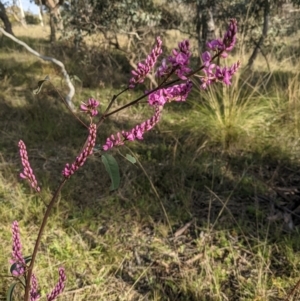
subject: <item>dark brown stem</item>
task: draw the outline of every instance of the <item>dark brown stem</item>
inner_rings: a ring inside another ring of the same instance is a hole
[[[24,301],[29,301],[30,286],[33,269],[38,250],[45,227],[51,211],[54,205],[58,195],[62,188],[66,182],[67,179],[63,179],[53,196],[51,201],[48,206],[45,213],[35,244],[31,260],[30,265],[28,266],[26,278],[26,283]]]
[[[159,86],[146,93],[129,103],[119,108],[118,108],[113,111],[109,113],[108,112],[116,98],[123,93],[129,89],[128,87],[116,95],[114,95],[108,106],[105,111],[102,115],[97,124],[97,130],[106,118],[126,108],[135,104],[152,93],[162,88],[168,87],[169,86],[181,80],[180,78],[176,79],[169,82],[166,82],[169,78],[174,72],[175,70],[173,72],[169,74]],[[188,78],[192,76],[201,70],[206,66],[202,65],[199,68],[191,72],[187,75],[185,76]],[[219,51],[211,58],[210,62],[214,61],[213,60],[221,55],[223,51]],[[82,149],[83,150],[86,146],[88,142],[88,139],[87,139]]]
[[[290,297],[293,297],[297,291],[298,289],[299,291],[300,285],[300,280],[298,280],[298,281],[291,291],[288,295],[284,300],[284,301],[288,301],[292,298]]]

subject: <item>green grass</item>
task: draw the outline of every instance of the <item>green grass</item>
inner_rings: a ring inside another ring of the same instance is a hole
[[[126,147],[111,151],[119,162],[122,176],[120,189],[113,193],[109,192],[110,182],[99,157],[93,157],[67,182],[51,215],[42,242],[35,270],[43,297],[56,284],[58,267],[65,266],[67,275],[66,290],[59,300],[232,300],[284,300],[299,278],[300,258],[299,229],[296,224],[292,231],[275,205],[284,207],[298,197],[288,194],[283,198],[275,189],[296,187],[299,183],[299,86],[297,73],[273,73],[268,76],[255,72],[240,73],[229,88],[213,87],[208,91],[199,91],[196,86],[187,103],[171,103],[166,108],[161,122],[138,143],[128,143]],[[37,81],[49,74],[56,87],[64,93],[64,89],[59,71],[50,64],[41,62],[20,49],[9,44],[0,49],[1,70],[0,79],[0,125],[2,138],[0,142],[0,198],[1,202],[0,219],[0,275],[0,300],[5,300],[5,294],[12,279],[8,278],[11,249],[11,222],[19,220],[24,254],[30,254],[47,204],[57,186],[65,163],[72,162],[80,150],[88,132],[68,112],[51,86],[47,84],[39,95],[33,96]],[[90,57],[83,65],[73,63],[78,56],[67,49],[62,52],[56,49],[58,55],[75,74],[82,72],[83,83],[77,83],[76,105],[92,96],[101,100],[102,110],[116,91],[112,86],[126,75],[121,73],[112,83],[96,84],[100,73],[88,75],[94,66]],[[101,145],[109,134],[126,129],[152,115],[145,105],[138,105],[110,118],[98,132],[97,143]],[[21,167],[17,145],[20,138],[26,143],[31,164],[42,187],[41,195],[32,194],[27,184],[18,177]],[[116,106],[127,103],[141,92],[132,92],[118,99]],[[132,151],[139,163],[133,165],[123,158]],[[92,85],[87,84],[90,75]]]

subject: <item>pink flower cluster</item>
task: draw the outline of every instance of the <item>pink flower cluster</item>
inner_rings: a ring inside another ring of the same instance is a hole
[[[205,67],[203,71],[205,75],[201,78],[201,88],[205,90],[208,86],[217,81],[222,82],[227,85],[231,85],[231,79],[232,77],[236,72],[240,66],[240,62],[239,61],[235,63],[230,67],[222,67],[218,66],[215,64],[211,63],[211,56],[209,52],[204,52],[202,55],[203,62]]]
[[[47,299],[47,301],[52,301],[56,299],[63,291],[65,287],[66,277],[64,268],[60,267],[62,268],[59,268],[59,279],[56,285],[52,291],[51,293],[46,295]],[[40,300],[40,295],[38,292],[38,285],[36,277],[33,273],[32,275],[31,282],[30,297],[30,301],[37,301],[39,298]]]
[[[58,295],[62,293],[64,289],[65,285],[66,277],[64,268],[60,267],[62,268],[59,268],[59,278],[58,282],[55,287],[50,294],[47,294],[47,301],[52,301],[56,299]]]
[[[30,301],[36,301],[40,298],[40,294],[38,292],[38,285],[36,276],[33,273],[31,277],[31,282],[30,297]]]
[[[71,165],[67,163],[62,173],[65,178],[68,178],[76,172],[85,162],[88,156],[92,154],[93,153],[93,149],[95,145],[96,139],[96,135],[97,129],[96,124],[91,124],[89,128],[89,132],[88,141],[87,145],[81,154],[76,158],[75,162],[71,164]]]
[[[161,112],[160,111],[160,107],[156,106],[154,115],[149,119],[141,124],[137,125],[133,128],[130,131],[126,132],[125,131],[119,132],[115,135],[111,135],[111,136],[107,138],[106,142],[102,147],[104,151],[106,151],[114,147],[115,146],[123,145],[125,140],[132,141],[136,139],[141,140],[142,140],[145,132],[151,130],[159,121]]]
[[[25,270],[26,264],[24,259],[22,255],[22,248],[20,240],[20,234],[18,222],[14,221],[12,225],[12,238],[13,236],[12,258],[11,263],[15,265],[12,272],[13,276],[17,277],[21,276],[25,274]],[[52,301],[56,299],[59,294],[61,294],[64,289],[64,285],[66,278],[65,272],[63,268],[59,268],[59,280],[55,287],[50,294],[47,294],[47,301]],[[30,297],[30,301],[36,301],[40,298],[40,294],[38,292],[38,285],[36,277],[33,273],[31,279]]]
[[[105,152],[115,146],[123,145],[126,140],[132,141],[136,139],[142,139],[144,132],[150,130],[159,120],[162,108],[167,103],[173,101],[185,101],[192,88],[192,83],[188,78],[196,72],[191,73],[191,69],[189,67],[191,54],[189,40],[184,40],[178,44],[178,49],[173,49],[172,55],[163,60],[156,73],[156,77],[163,77],[175,74],[184,82],[171,86],[166,85],[148,95],[148,104],[155,107],[155,113],[153,117],[145,122],[137,126],[128,132],[120,132],[107,138],[106,142],[102,147]],[[239,61],[230,67],[219,67],[211,61],[218,56],[227,57],[227,52],[231,51],[235,45],[236,41],[237,27],[237,20],[231,19],[228,29],[223,38],[214,40],[207,43],[207,47],[216,54],[213,56],[207,51],[202,54],[203,66],[198,70],[203,70],[204,75],[201,78],[201,88],[204,89],[214,82],[222,82],[226,85],[230,85],[232,76],[236,73],[240,65]],[[158,57],[162,52],[160,38],[157,38],[157,44],[148,57],[144,64],[139,63],[137,70],[132,72],[133,76],[130,81],[129,87],[132,88],[138,83],[142,83],[145,77],[153,67]]]
[[[217,81],[222,82],[226,85],[231,85],[231,79],[241,65],[239,61],[235,63],[230,67],[220,67],[215,64],[211,63],[212,59],[212,55],[207,51],[202,54],[203,66],[205,67],[203,68],[204,76],[201,77],[201,88],[205,90],[208,86]],[[207,43],[207,47],[212,51],[220,53],[221,57],[225,58],[228,56],[227,52],[231,51],[236,43],[237,23],[236,19],[231,19],[230,22],[229,27],[222,40],[221,39],[217,39]]]
[[[40,191],[40,187],[39,187],[36,179],[32,169],[29,162],[27,152],[25,143],[21,140],[20,140],[18,144],[20,152],[20,155],[23,167],[23,172],[20,173],[20,177],[28,180],[32,188],[33,188],[38,192]]]
[[[12,253],[12,259],[10,262],[15,265],[15,266],[12,272],[13,276],[17,276],[15,277],[22,276],[25,272],[25,270],[26,264],[22,254],[22,247],[20,239],[19,226],[17,221],[14,221],[12,225],[12,236],[13,240]]]
[[[207,43],[207,47],[211,50],[217,52],[222,52],[221,55],[224,59],[228,56],[227,52],[231,51],[234,47],[236,43],[237,25],[237,20],[235,19],[231,19],[230,22],[228,29],[224,36],[222,40],[220,39],[213,40]]]
[[[180,79],[185,80],[187,79],[186,74],[190,72],[191,70],[188,66],[190,62],[191,53],[189,48],[190,48],[189,42],[188,40],[184,40],[178,44],[178,49],[173,49],[172,53],[173,54],[166,59],[162,59],[162,63],[160,67],[159,66],[156,75],[159,77],[163,77],[161,76],[167,75],[175,71],[176,74]]]
[[[152,50],[150,54],[146,59],[144,63],[138,63],[137,68],[137,69],[132,71],[132,75],[133,75],[129,82],[129,88],[134,88],[138,83],[142,83],[147,75],[151,71],[155,64],[157,60],[157,59],[162,52],[162,41],[159,36],[156,39],[156,44],[154,48]]]
[[[62,268],[59,268],[59,279],[56,285],[52,291],[51,293],[46,295],[47,299],[47,301],[52,301],[56,299],[63,291],[65,286],[66,277],[64,268],[60,267]],[[36,301],[40,298],[40,294],[38,292],[38,285],[36,277],[33,273],[32,275],[31,282],[30,297],[30,301]]]
[[[91,97],[86,105],[86,103],[82,103],[80,106],[80,109],[84,112],[91,116],[92,117],[96,116],[98,113],[97,107],[99,106],[99,101],[96,100],[92,98]]]
[[[156,105],[163,106],[166,102],[177,101],[185,101],[188,95],[192,88],[192,82],[188,80],[184,83],[165,88],[160,89],[152,93],[148,96],[148,101],[149,105],[154,106],[158,106]]]

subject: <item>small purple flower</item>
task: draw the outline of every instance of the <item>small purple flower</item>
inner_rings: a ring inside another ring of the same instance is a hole
[[[193,86],[191,81],[189,80],[184,83],[172,86],[166,89],[166,93],[169,97],[169,102],[174,100],[175,101],[185,101],[187,98]]]
[[[12,273],[15,277],[21,276],[25,273],[25,269],[26,265],[25,261],[22,255],[22,247],[20,239],[20,235],[19,226],[17,221],[14,221],[12,225],[12,234],[13,240],[12,255],[12,259],[10,262],[15,265],[15,267]]]
[[[156,105],[160,106],[164,106],[164,104],[168,101],[165,94],[165,89],[163,88],[151,93],[148,97],[148,102],[150,106],[156,106]]]
[[[160,65],[157,69],[156,76],[158,77],[162,77],[170,72],[170,69],[168,65],[167,64],[166,59],[163,59],[161,63],[161,67]]]
[[[120,132],[119,132],[115,135],[112,134],[110,137],[108,137],[104,146],[102,147],[104,151],[106,151],[114,147],[115,146],[119,146],[124,145],[124,138]],[[135,140],[133,139],[127,139],[130,140]]]
[[[36,179],[32,169],[29,162],[27,152],[25,143],[21,140],[20,140],[18,144],[20,150],[20,154],[21,160],[23,167],[23,172],[20,173],[20,177],[24,179],[27,179],[31,185],[31,187],[35,189],[38,193],[40,191],[40,187],[39,187]]]
[[[93,149],[95,145],[96,139],[96,135],[97,129],[96,124],[91,124],[89,128],[89,132],[88,143],[87,145],[81,154],[76,158],[75,162],[71,164],[71,165],[67,163],[62,173],[65,178],[68,178],[76,172],[79,168],[79,167],[83,166],[88,156],[92,154],[93,153]]]
[[[132,70],[132,75],[133,75],[129,82],[129,88],[133,88],[135,87],[137,83],[142,83],[154,66],[157,60],[157,59],[162,52],[162,41],[159,36],[156,39],[156,44],[154,48],[152,50],[150,54],[146,59],[144,63],[138,63],[136,70]]]
[[[47,294],[47,301],[51,301],[55,300],[58,296],[60,294],[63,292],[65,285],[66,277],[65,272],[63,267],[59,268],[59,278],[58,282],[55,287],[50,294]]]
[[[201,83],[200,88],[205,89],[211,84],[217,81],[222,82],[226,85],[231,85],[231,79],[234,73],[239,69],[240,63],[238,62],[234,64],[230,67],[221,67],[211,63],[211,54],[207,51],[202,54],[204,76],[201,77]],[[218,52],[224,58],[228,56],[227,52],[232,50],[236,42],[237,26],[237,22],[235,19],[231,19],[229,24],[228,29],[224,36],[222,40],[220,39],[213,40],[207,43],[207,47],[212,50]]]
[[[80,106],[80,109],[84,112],[88,114],[92,117],[96,116],[98,113],[97,107],[99,106],[99,101],[96,100],[92,98],[90,98],[87,104],[83,102]]]
[[[231,85],[231,81],[230,83],[231,77],[229,73],[227,67],[222,67],[218,66],[217,65],[215,74],[216,80],[223,82],[226,85]]]
[[[155,112],[155,113],[151,118],[144,122],[140,124],[135,126],[134,128],[127,132],[123,131],[120,133],[119,131],[115,136],[113,135],[107,138],[106,142],[102,147],[104,151],[106,151],[114,147],[114,146],[118,146],[123,145],[126,140],[131,141],[137,140],[135,139],[142,140],[143,138],[143,134],[147,131],[151,130],[159,121],[160,119],[161,109],[157,106],[156,105]]]
[[[223,38],[223,44],[225,49],[224,50],[229,52],[230,51],[232,50],[236,42],[237,26],[237,20],[235,19],[231,19],[230,22],[228,29]]]
[[[207,43],[207,47],[213,51],[218,51],[222,52],[221,55],[224,58],[228,56],[227,52],[231,51],[235,45],[236,41],[237,27],[237,20],[235,19],[231,19],[226,33],[225,34],[222,40],[220,39],[213,40]]]
[[[171,65],[172,67],[172,71],[175,70],[175,72],[180,79],[185,80],[188,78],[185,75],[191,71],[191,70],[188,66],[190,62],[191,53],[189,49],[189,42],[188,40],[184,40],[178,44],[178,49],[173,49],[172,54],[172,55],[168,57],[168,61]],[[161,74],[161,71],[160,73],[157,74]]]
[[[199,86],[203,89],[206,89],[209,85],[217,81],[222,82],[226,85],[231,85],[231,81],[232,77],[237,71],[240,66],[240,62],[238,61],[239,62],[235,63],[230,67],[223,67],[217,66],[214,64],[209,65],[208,67],[203,69],[204,74],[205,74],[201,79],[201,86]]]
[[[163,88],[152,93],[148,96],[148,102],[150,106],[163,106],[166,102],[170,102],[174,100],[177,101],[185,101],[188,95],[192,88],[192,84],[189,80],[184,83],[172,86],[167,88]]]
[[[218,81],[222,81],[223,83],[227,85],[231,85],[231,79],[233,75],[238,69],[240,65],[240,64],[239,60],[236,64],[235,62],[231,67],[224,67],[222,68],[218,66],[216,67],[216,71],[215,76]]]
[[[33,273],[31,277],[31,282],[30,297],[30,301],[36,301],[40,298],[40,294],[38,292],[38,286],[36,277]]]
[[[220,39],[217,39],[207,42],[206,46],[208,46],[206,47],[213,51],[217,51],[222,50],[223,44],[221,40]]]
[[[202,55],[203,64],[205,67],[209,67],[211,61],[211,57],[212,58],[210,53],[207,51],[205,51]]]

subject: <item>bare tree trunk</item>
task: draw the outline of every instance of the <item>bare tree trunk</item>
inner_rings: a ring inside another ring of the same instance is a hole
[[[202,51],[202,47],[201,28],[202,28],[201,15],[202,8],[199,2],[197,4],[197,11],[196,28],[197,33],[198,51],[198,55],[199,63],[200,63]]]
[[[207,7],[205,7],[198,2],[197,7],[197,20],[196,27],[197,33],[198,47],[198,51],[199,59],[200,59],[202,54],[206,49],[206,43],[210,40],[214,39],[215,37],[215,25],[211,8]]]
[[[269,0],[265,0],[264,5],[264,20],[262,34],[258,42],[257,42],[252,54],[249,59],[247,66],[250,68],[252,67],[254,62],[257,57],[258,53],[262,46],[266,37],[267,37],[269,24],[270,6]]]
[[[52,43],[56,42],[56,22],[54,13],[50,8],[50,42]]]
[[[14,35],[12,30],[12,26],[6,13],[6,10],[2,2],[0,0],[0,18],[4,24],[4,28],[6,32],[11,33],[9,34]]]
[[[35,0],[35,4],[40,6],[43,5],[47,7],[49,11],[50,19],[50,41],[51,43],[56,42],[56,34],[57,28],[63,29],[62,28],[62,22],[59,10],[59,7],[63,5],[64,1],[65,0]]]

